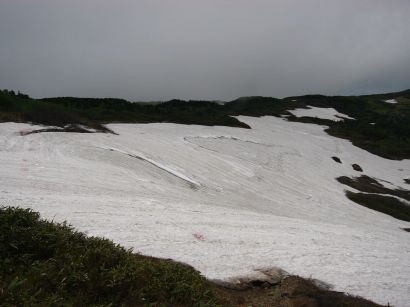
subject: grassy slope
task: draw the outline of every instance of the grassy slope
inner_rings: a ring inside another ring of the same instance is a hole
[[[377,155],[391,159],[406,159],[410,158],[410,103],[410,92],[391,94],[391,96],[386,96],[382,95],[364,96],[357,98],[341,98],[335,104],[335,108],[340,112],[345,113],[357,120],[340,122],[330,126],[327,132],[331,135],[351,140],[353,144]],[[383,101],[389,99],[391,97],[401,101],[397,104],[390,104]]]
[[[38,213],[18,208],[0,208],[0,306],[203,306],[320,306],[324,307],[353,306],[379,306],[367,300],[320,288],[311,281],[295,276],[291,276],[285,279],[278,285],[247,289],[241,291],[224,288],[211,283],[192,268],[184,264],[144,256],[132,253],[106,239],[87,237],[64,224],[56,224],[39,219]]]

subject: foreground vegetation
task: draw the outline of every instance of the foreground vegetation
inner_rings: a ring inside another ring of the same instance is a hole
[[[62,127],[71,124],[79,124],[90,127],[98,131],[107,132],[102,124],[117,122],[140,123],[166,122],[183,124],[218,125],[245,128],[251,128],[233,116],[243,115],[250,116],[287,116],[287,120],[301,122],[328,125],[326,132],[333,136],[348,139],[355,145],[377,155],[391,159],[410,159],[410,90],[401,92],[377,95],[355,96],[333,96],[309,95],[280,99],[264,97],[244,97],[224,104],[208,101],[191,101],[173,100],[157,104],[139,103],[134,103],[121,99],[107,98],[103,99],[87,98],[61,97],[36,100],[24,94],[5,90],[0,92],[0,121],[32,122],[38,124]],[[288,111],[297,108],[304,108],[308,106],[323,107],[333,107],[339,112],[354,118],[354,120],[334,121],[307,117],[297,118]],[[386,103],[387,99],[395,99],[398,103],[394,104]]]
[[[239,291],[216,285],[208,281],[192,268],[186,265],[168,260],[163,260],[132,253],[106,239],[85,236],[65,224],[57,224],[41,220],[38,213],[25,209],[5,207],[0,209],[0,306],[204,306],[305,306],[321,306],[325,307],[350,306],[379,306],[367,300],[320,288],[313,281],[294,276],[286,277],[278,285],[262,284],[258,287],[251,285]]]
[[[164,303],[174,306],[180,305],[189,306],[216,306],[218,302],[209,283],[196,271],[188,266],[169,261],[161,260],[134,254],[107,240],[93,237],[89,238],[64,224],[55,224],[40,220],[38,214],[28,210],[9,208],[3,208],[0,212],[0,305],[5,306],[97,306],[143,305],[158,306]]]

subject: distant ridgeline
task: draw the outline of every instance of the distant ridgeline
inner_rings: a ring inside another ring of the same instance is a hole
[[[289,121],[318,124],[328,126],[325,131],[330,135],[350,140],[353,144],[374,154],[390,159],[410,159],[410,90],[394,93],[358,96],[333,96],[309,95],[280,99],[264,97],[245,97],[221,104],[210,101],[191,101],[173,100],[156,104],[130,102],[122,99],[106,98],[101,99],[65,97],[38,99],[32,99],[27,95],[3,89],[0,93],[0,122],[12,121],[17,122],[26,122],[63,128],[73,124],[91,128],[99,133],[111,131],[103,126],[108,123],[153,123],[162,122],[213,126],[217,125],[244,128],[252,128],[232,116],[263,116],[267,115],[281,117]],[[341,121],[335,121],[311,117],[297,117],[288,111],[300,108],[306,108],[309,106],[325,108],[330,107],[352,118]]]

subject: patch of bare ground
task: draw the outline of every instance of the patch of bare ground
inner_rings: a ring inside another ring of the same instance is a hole
[[[335,162],[340,163],[342,163],[340,158],[335,156],[332,157],[332,158]]]
[[[391,189],[387,188],[374,178],[365,175],[361,175],[363,176],[350,178],[346,176],[342,176],[335,179],[341,183],[351,187],[359,191],[367,193],[373,193],[390,195],[394,196],[410,201],[410,191],[403,189]]]
[[[363,170],[361,166],[357,164],[352,164],[352,168],[356,171],[361,172],[363,172]]]
[[[249,284],[249,287],[241,290],[228,288],[220,286],[217,287],[216,292],[223,298],[225,306],[262,306],[295,307],[355,307],[359,306],[368,307],[382,306],[363,298],[349,295],[342,292],[333,291],[320,286],[313,280],[303,278],[296,276],[289,276],[284,278],[281,282],[275,285],[263,284],[257,285]]]
[[[346,195],[351,201],[355,202],[360,205],[373,210],[389,215],[397,219],[410,222],[410,206],[402,201],[394,197],[376,194],[360,193],[355,193],[350,191],[346,191]]]
[[[50,132],[65,132],[86,133],[108,133],[115,134],[113,131],[103,126],[97,127],[96,129],[74,124],[70,124],[61,128],[59,127],[53,127],[41,129],[34,130],[22,131],[21,130],[20,135],[24,136],[26,135],[39,133]]]
[[[405,202],[399,199],[404,199],[410,202],[410,191],[402,188],[394,189],[387,188],[376,179],[365,175],[361,175],[363,176],[350,178],[346,176],[336,178],[337,181],[361,192],[362,193],[355,193],[350,191],[346,191],[346,195],[351,201],[368,208],[391,216],[399,220],[410,221],[410,206]]]

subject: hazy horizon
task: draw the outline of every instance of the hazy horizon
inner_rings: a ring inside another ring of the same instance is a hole
[[[99,95],[91,96],[85,96],[67,95],[63,96],[59,95],[53,96],[34,96],[27,92],[22,91],[17,88],[0,88],[0,90],[13,90],[16,94],[19,90],[22,94],[26,94],[30,96],[30,98],[37,99],[51,98],[68,97],[83,98],[87,98],[106,99],[104,98],[113,99],[123,99],[132,102],[145,103],[150,104],[161,103],[173,100],[211,101],[211,102],[224,103],[232,101],[240,98],[253,97],[261,97],[276,98],[280,99],[285,98],[296,96],[315,95],[338,96],[355,96],[370,95],[385,94],[410,90],[410,87],[391,91],[382,91],[378,92],[372,91],[364,93],[346,94],[338,94],[326,93],[328,94],[320,93],[301,93],[297,95],[278,96],[270,95],[254,95],[240,96],[229,99],[224,100],[220,99],[211,99],[195,98],[197,99],[175,97],[167,99],[159,100],[144,100],[132,99],[116,96],[97,96]]]
[[[204,1],[172,0],[120,0],[115,2],[107,0],[58,1],[52,0],[2,0],[0,4],[0,88],[19,90],[37,98],[62,96],[123,98],[132,101],[163,101],[173,99],[230,100],[245,96],[261,96],[282,97],[306,94],[353,95],[399,91],[410,88],[410,18],[410,1],[404,0],[345,0],[272,1],[218,0]]]

